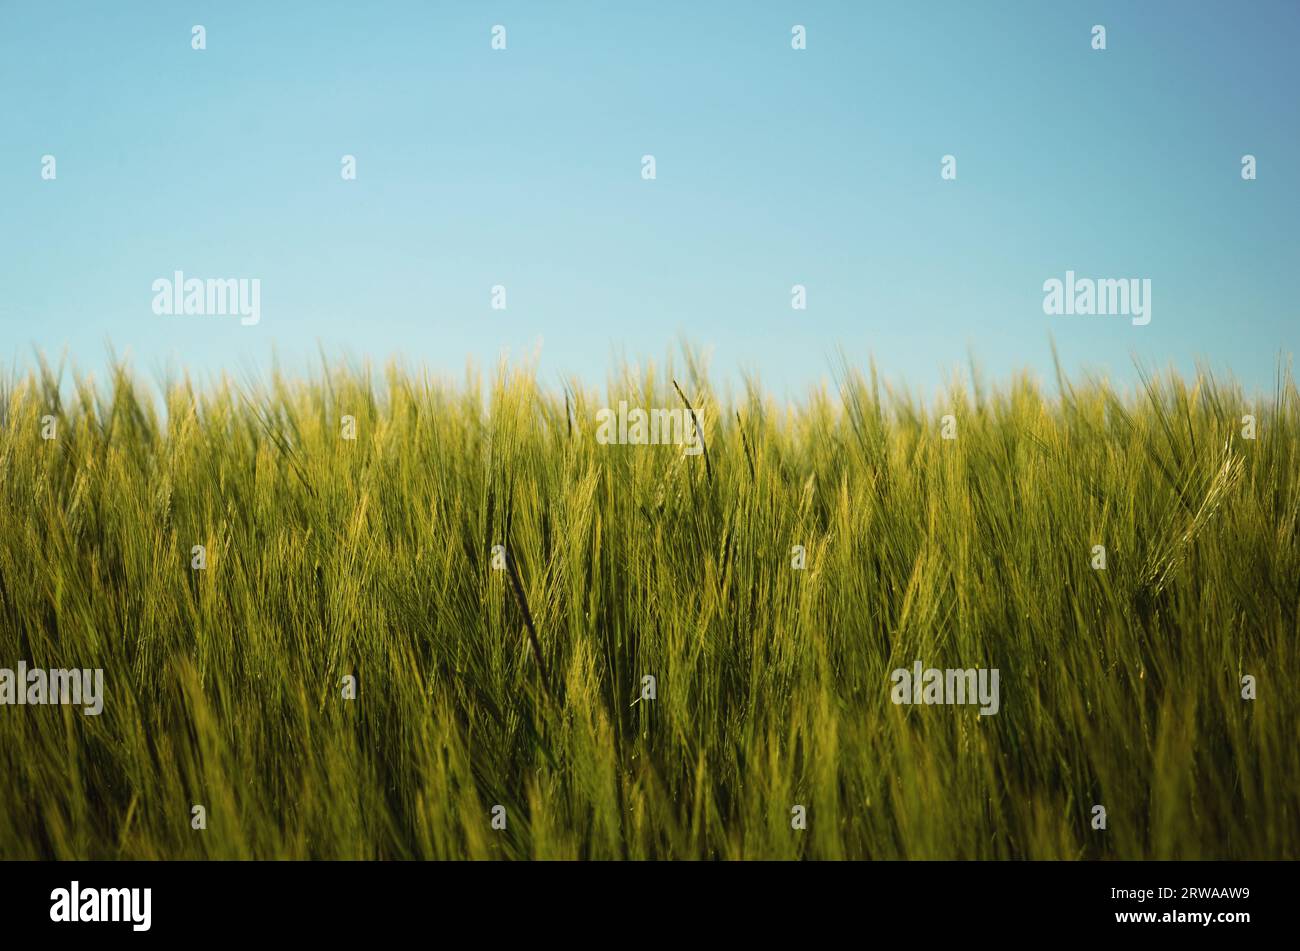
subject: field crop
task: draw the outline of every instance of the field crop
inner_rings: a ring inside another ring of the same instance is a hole
[[[183,375],[148,383],[120,363],[101,381],[38,363],[0,378],[0,668],[103,670],[102,711],[52,704],[0,704],[0,858],[870,858],[1300,858],[1300,398],[1288,369],[1262,398],[1207,373],[1147,375],[1130,391],[1093,379],[965,381],[925,403],[842,361],[829,384],[786,406],[752,383],[721,394],[689,350],[675,365],[625,368],[599,392],[574,379],[547,384],[527,362],[449,382],[406,367],[329,364],[308,375],[197,384]],[[998,670],[1000,705],[988,716],[971,704],[894,703],[892,672],[923,667]],[[700,419],[704,450],[597,440],[597,414],[622,402]]]

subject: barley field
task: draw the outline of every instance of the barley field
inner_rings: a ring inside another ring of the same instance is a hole
[[[630,366],[600,387],[540,376],[528,360],[448,380],[404,366],[329,361],[300,376],[274,371],[259,379],[146,378],[119,361],[97,378],[38,360],[0,375],[0,667],[103,669],[102,712],[66,705],[0,705],[0,857],[8,859],[1055,859],[1300,858],[1300,394],[1284,360],[1272,391],[1253,396],[1229,379],[1149,372],[1131,389],[1088,378],[982,380],[974,370],[926,401],[886,386],[873,367],[837,362],[825,385],[786,405],[753,382],[719,393],[697,354],[688,348],[661,364]],[[703,453],[668,445],[609,445],[595,438],[598,412],[618,404],[693,410],[702,423]],[[894,703],[890,672],[923,666],[999,670],[1000,708]]]

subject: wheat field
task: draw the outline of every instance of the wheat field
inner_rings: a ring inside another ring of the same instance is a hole
[[[984,382],[973,372],[924,403],[843,359],[827,384],[786,405],[753,381],[723,393],[688,348],[673,360],[628,367],[600,388],[541,378],[528,360],[449,381],[398,363],[327,362],[299,376],[274,371],[254,380],[146,379],[119,361],[98,378],[39,361],[0,376],[0,667],[103,669],[102,713],[61,705],[0,705],[0,857],[76,859],[871,859],[1300,858],[1300,395],[1286,365],[1263,397],[1209,374],[1148,373],[1130,390],[1093,378]],[[971,706],[893,703],[891,670],[925,666],[1000,670],[1000,709],[987,717]],[[692,409],[703,423],[703,454],[671,446],[605,445],[594,437],[598,411],[618,404]]]

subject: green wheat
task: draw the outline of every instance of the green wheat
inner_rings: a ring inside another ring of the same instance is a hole
[[[1289,369],[1263,399],[1208,374],[1150,376],[1132,393],[1092,380],[958,385],[925,404],[841,363],[831,384],[785,406],[750,382],[738,397],[717,393],[690,352],[677,366],[628,368],[597,394],[575,379],[548,385],[528,363],[453,384],[402,368],[330,366],[307,378],[145,384],[119,364],[105,383],[38,365],[0,379],[0,666],[103,667],[106,699],[99,717],[68,706],[0,706],[0,858],[1300,858],[1300,399]],[[928,666],[999,668],[1001,710],[984,718],[971,706],[894,706],[888,674],[919,659]],[[593,420],[602,406],[682,407],[684,398],[702,415],[707,456],[685,456],[679,447],[599,445]],[[505,546],[510,571],[492,570],[492,546]],[[638,700],[645,674],[657,677],[657,699]],[[1093,804],[1107,807],[1107,830],[1090,827]],[[954,415],[958,438],[941,439],[939,418]],[[192,546],[206,546],[207,570],[190,568]],[[341,439],[341,416],[355,416],[358,439]],[[807,830],[791,829],[792,806],[806,806]],[[1107,570],[1091,568],[1092,546],[1106,546]],[[1258,700],[1242,699],[1242,676],[1256,677]],[[191,828],[192,805],[205,805],[207,829]],[[806,547],[807,570],[791,568],[794,545]],[[507,808],[504,832],[489,824],[496,804]],[[355,702],[340,695],[347,675],[360,684]],[[1242,438],[1245,414],[1257,418],[1257,439]],[[57,437],[41,438],[45,415],[56,418]]]

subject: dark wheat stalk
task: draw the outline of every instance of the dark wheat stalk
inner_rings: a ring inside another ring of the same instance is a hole
[[[710,466],[709,456],[702,428],[697,415],[693,407],[676,381],[677,380],[673,380],[673,384],[683,402],[691,414],[702,446],[706,470],[706,475],[710,483],[712,482],[711,465]]]
[[[507,549],[505,560],[515,596],[523,615],[532,650],[538,666],[543,689],[549,700],[552,696],[549,685],[549,680],[539,641],[531,614],[511,550]]]

